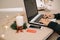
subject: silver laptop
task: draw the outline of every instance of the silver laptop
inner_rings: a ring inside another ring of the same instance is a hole
[[[26,13],[28,19],[28,23],[33,24],[43,25],[45,25],[39,22],[39,21],[42,17],[43,15],[40,13],[38,13],[36,2],[36,0],[24,0],[24,2]]]

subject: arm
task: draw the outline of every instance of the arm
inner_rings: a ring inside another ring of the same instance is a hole
[[[60,24],[59,24],[56,22],[51,21],[48,19],[43,19],[43,18],[39,21],[41,22],[48,27],[52,29],[59,34],[60,34]]]
[[[53,18],[57,18],[55,19],[60,20],[60,13],[56,14],[53,14],[56,16]]]
[[[51,21],[48,25],[48,27],[52,29],[59,34],[60,34],[60,24],[59,24],[55,22],[53,22]]]
[[[59,34],[60,34],[60,24],[59,24],[55,22],[53,22],[47,19],[41,19],[41,22],[47,26],[52,29]],[[52,18],[56,18],[58,21],[60,18],[60,13],[56,14],[52,15],[54,14],[45,14],[45,16],[43,17],[47,18],[45,17]]]
[[[51,19],[56,18],[58,21],[60,18],[60,13],[55,14],[49,13],[45,13],[43,17],[43,18],[47,18]]]

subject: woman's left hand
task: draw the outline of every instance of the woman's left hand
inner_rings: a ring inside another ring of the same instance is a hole
[[[45,25],[47,26],[50,22],[50,20],[48,19],[40,18],[42,19],[38,22],[41,22]]]

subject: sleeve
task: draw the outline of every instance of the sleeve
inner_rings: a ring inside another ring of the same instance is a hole
[[[60,24],[59,24],[55,22],[53,22],[51,21],[48,25],[48,27],[52,29],[59,34],[60,34]]]
[[[60,20],[60,13],[56,14],[54,14],[56,19],[59,20]]]

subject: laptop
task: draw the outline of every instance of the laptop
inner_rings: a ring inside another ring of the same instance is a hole
[[[24,2],[26,13],[28,21],[28,23],[38,25],[45,25],[41,23],[38,21],[44,16],[40,13],[38,13],[36,2],[36,0],[24,0]]]

